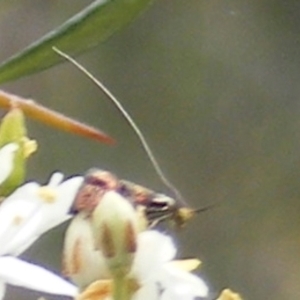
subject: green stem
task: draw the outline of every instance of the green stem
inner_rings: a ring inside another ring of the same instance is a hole
[[[131,287],[130,282],[126,276],[115,276],[113,280],[113,299],[116,300],[130,300],[132,296],[133,293]]]

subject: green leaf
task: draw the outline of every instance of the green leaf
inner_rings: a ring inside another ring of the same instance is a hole
[[[44,36],[40,39],[6,61],[0,67],[0,84],[12,80],[46,69],[64,60],[55,53],[52,49],[54,46],[70,55],[74,56],[95,46],[109,37],[116,31],[122,28],[132,20],[154,0],[97,0],[67,21],[59,27]]]

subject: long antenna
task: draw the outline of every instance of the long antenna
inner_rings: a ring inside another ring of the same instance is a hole
[[[157,161],[143,134],[131,116],[117,99],[108,89],[108,88],[95,77],[84,67],[74,59],[67,54],[63,52],[55,47],[52,49],[58,54],[63,57],[71,63],[86,75],[108,98],[116,107],[120,111],[122,115],[133,130],[140,141],[157,174],[162,181],[165,185],[167,187],[175,194],[176,199],[184,203],[185,203],[184,199],[179,191],[167,178],[164,174]]]

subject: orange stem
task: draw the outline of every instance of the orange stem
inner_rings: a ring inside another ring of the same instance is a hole
[[[71,133],[89,138],[102,142],[109,144],[114,144],[115,140],[103,132],[96,128],[85,124],[78,121],[74,119],[68,117],[60,113],[45,107],[37,103],[33,100],[29,99],[24,99],[15,95],[10,94],[6,92],[0,90],[0,107],[7,109],[9,109],[14,106],[20,107],[24,113],[28,117],[48,125],[66,132]]]

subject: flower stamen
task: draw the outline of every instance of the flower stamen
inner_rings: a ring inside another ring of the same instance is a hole
[[[193,258],[191,259],[175,260],[168,263],[169,264],[181,270],[189,272],[196,270],[201,265],[201,261],[197,259]]]
[[[57,192],[52,188],[48,186],[43,186],[39,188],[37,192],[39,197],[46,203],[48,203],[50,204],[55,202],[57,198]]]
[[[23,148],[23,152],[24,158],[28,158],[29,157],[34,153],[37,151],[38,145],[36,141],[37,140],[32,140],[26,137],[22,137]]]

